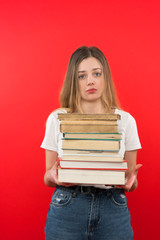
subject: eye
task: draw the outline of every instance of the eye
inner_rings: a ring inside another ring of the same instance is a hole
[[[78,79],[83,79],[87,76],[84,74],[82,74],[78,76]]]
[[[97,77],[101,76],[101,73],[100,72],[96,72],[93,74]]]

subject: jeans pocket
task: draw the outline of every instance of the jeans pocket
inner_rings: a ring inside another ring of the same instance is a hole
[[[122,192],[112,192],[111,200],[114,204],[115,205],[121,207],[126,207],[127,205],[127,199],[125,194],[124,191],[120,191]]]
[[[69,192],[63,190],[57,189],[56,189],[52,197],[51,204],[49,205],[57,207],[62,207],[67,205],[71,202],[72,198],[72,194]]]

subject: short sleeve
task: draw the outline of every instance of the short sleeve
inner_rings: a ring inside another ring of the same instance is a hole
[[[54,115],[55,114],[51,113],[48,118],[46,123],[46,127],[45,134],[43,141],[41,145],[41,148],[58,152],[58,144],[57,137],[58,131],[57,133],[58,125],[58,121]]]
[[[128,119],[126,128],[125,139],[125,150],[128,151],[139,149],[141,148],[141,146],[138,134],[136,122],[134,118],[129,114],[128,115]]]

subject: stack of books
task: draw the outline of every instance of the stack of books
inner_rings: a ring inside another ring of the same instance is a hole
[[[121,135],[118,131],[118,127],[117,120],[120,120],[120,115],[116,114],[78,114],[74,113],[70,114],[63,113],[58,115],[58,119],[60,120],[60,130],[63,134],[63,138],[61,140],[61,146],[62,156],[60,159],[60,166],[58,169],[58,178],[59,182],[75,183],[80,184],[94,184],[117,185],[125,185],[125,172],[127,169],[127,162],[122,159],[118,153],[120,148]]]

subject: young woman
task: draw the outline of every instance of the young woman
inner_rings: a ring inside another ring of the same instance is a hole
[[[120,109],[117,98],[108,63],[103,53],[97,47],[88,47],[84,46],[77,49],[72,55],[70,59],[67,72],[60,97],[61,101],[61,108],[51,113],[47,120],[45,136],[41,146],[42,148],[46,149],[46,172],[44,177],[44,181],[47,186],[56,187],[55,191],[52,198],[47,217],[46,227],[45,228],[46,240],[104,240],[129,240],[133,239],[133,233],[130,221],[130,214],[128,209],[125,191],[134,191],[137,187],[137,174],[138,170],[141,166],[140,164],[136,165],[137,149],[141,148],[137,131],[136,123],[133,117],[128,113]],[[68,111],[72,113],[74,112],[92,114],[115,113],[121,115],[121,120],[118,121],[118,129],[122,134],[121,146],[119,153],[124,159],[128,161],[128,170],[126,174],[126,182],[125,186],[119,186],[115,187],[102,185],[86,186],[80,186],[72,184],[59,183],[57,174],[58,158],[60,155],[59,144],[62,134],[59,130],[59,122],[57,118],[57,113],[65,113]]]

